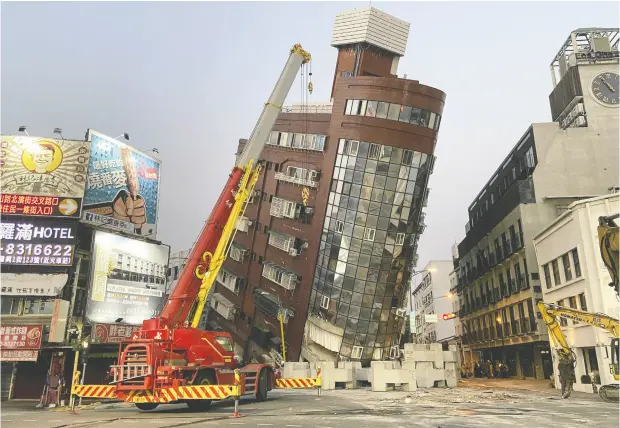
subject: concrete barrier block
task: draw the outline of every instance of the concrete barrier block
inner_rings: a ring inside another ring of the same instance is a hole
[[[382,392],[387,391],[387,383],[383,380],[385,380],[387,370],[385,365],[383,361],[372,361],[371,364],[369,380],[371,384],[372,391],[377,391]]]
[[[402,389],[405,391],[412,392],[417,390],[417,380],[416,373],[415,362],[409,362],[404,364],[403,362],[402,367],[404,371],[408,372],[407,375],[408,383],[404,384]]]
[[[415,351],[414,354],[413,360],[417,362],[425,362],[434,361],[435,359],[435,353],[431,351],[427,350],[423,351]]]
[[[370,375],[371,369],[369,368],[356,368],[355,372],[354,373],[354,380],[357,381],[362,381],[369,382],[370,380]]]
[[[285,378],[302,378],[311,377],[310,370],[310,364],[306,362],[285,362],[282,372],[282,376]]]
[[[435,351],[442,351],[442,345],[439,343],[431,343],[430,346],[430,350]]]
[[[433,360],[435,368],[438,369],[443,369],[444,360],[443,359],[443,352],[440,348],[439,350],[435,349],[433,351],[434,356]]]
[[[443,351],[443,357],[444,363],[451,362],[456,362],[457,360],[457,355],[455,351]]]
[[[425,344],[413,344],[414,350],[419,351],[425,351],[430,350],[430,349],[429,345]]]
[[[433,382],[444,382],[445,380],[445,370],[442,368],[438,369],[436,368],[432,368],[430,372]]]
[[[446,387],[456,387],[458,383],[458,370],[456,362],[444,362],[444,376],[446,383]]]
[[[456,352],[458,351],[457,346],[458,345],[448,345],[448,350],[451,351]]]

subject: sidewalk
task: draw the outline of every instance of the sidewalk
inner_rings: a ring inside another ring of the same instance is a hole
[[[473,378],[461,379],[458,384],[459,387],[477,388],[484,389],[506,389],[526,391],[530,391],[547,394],[551,396],[558,396],[561,392],[554,388],[550,387],[550,379],[541,380],[537,379],[527,379],[523,380],[515,378]],[[573,391],[570,396],[585,398],[599,399],[598,395],[595,394]]]

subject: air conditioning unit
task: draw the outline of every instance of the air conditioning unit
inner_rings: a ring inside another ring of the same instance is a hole
[[[252,227],[254,223],[252,220],[248,220],[247,223],[248,227]]]
[[[406,316],[407,312],[406,309],[402,308],[398,308],[396,311],[396,315],[400,317],[402,317]]]
[[[290,248],[288,252],[289,254],[290,255],[294,257],[298,255],[299,254],[298,250],[294,248]]]
[[[309,245],[308,241],[304,241],[301,247],[302,249],[306,249],[310,246]]]
[[[306,207],[305,209],[305,213],[308,215],[312,215],[314,211],[315,210],[311,207]]]
[[[259,197],[261,196],[261,192],[260,190],[256,190],[253,192],[253,196],[255,197]]]

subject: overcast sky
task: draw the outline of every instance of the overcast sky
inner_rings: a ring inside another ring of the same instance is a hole
[[[63,3],[1,3],[2,134],[15,133],[19,125],[27,125],[30,135],[51,136],[54,127],[62,127],[66,138],[83,138],[86,127],[114,136],[128,131],[133,146],[143,149],[158,148],[163,164],[158,237],[175,251],[191,246],[219,193],[232,165],[238,139],[248,137],[294,43],[300,43],[313,54],[314,94],[309,101],[324,101],[329,99],[337,51],[329,45],[336,13],[369,6],[369,2],[173,3]],[[552,89],[549,64],[571,31],[580,27],[618,27],[618,2],[526,2],[518,3],[372,2],[373,6],[411,23],[408,45],[397,72],[447,93],[426,218],[428,226],[419,244],[420,268],[430,259],[450,259],[451,244],[464,238],[468,206],[531,122],[550,121],[548,95]],[[289,105],[301,97],[299,81],[288,96]]]

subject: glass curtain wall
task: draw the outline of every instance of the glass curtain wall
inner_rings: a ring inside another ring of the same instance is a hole
[[[420,230],[419,220],[433,157],[423,153],[368,142],[340,139],[321,239],[310,304],[310,313],[345,330],[339,354],[341,358],[360,360],[388,358],[394,346],[399,345],[402,324],[406,318],[399,308],[403,308],[409,281],[412,261],[415,254]]]

